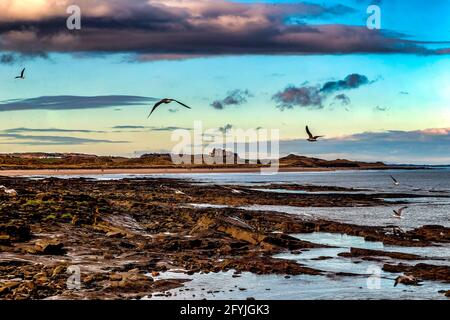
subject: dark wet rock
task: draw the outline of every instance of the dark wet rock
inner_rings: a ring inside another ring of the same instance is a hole
[[[33,253],[37,254],[50,255],[64,255],[67,251],[64,247],[63,243],[56,240],[52,240],[42,239],[35,242],[34,251]]]
[[[319,261],[328,260],[333,259],[333,257],[327,256],[319,256],[321,257],[313,258],[310,260]]]
[[[126,236],[126,234],[119,231],[110,231],[106,233],[106,236],[112,238],[122,238]]]
[[[399,273],[406,273],[420,279],[425,280],[444,281],[442,282],[450,283],[450,266],[441,266],[426,264],[422,263],[413,265],[400,264],[395,265],[391,264],[383,264],[383,270],[388,272]]]
[[[31,239],[31,230],[29,226],[14,221],[9,223],[0,224],[0,244],[8,244],[14,242],[22,242],[27,241]]]
[[[436,225],[426,225],[421,227],[405,233],[413,238],[417,239],[421,241],[445,242],[450,242],[450,229],[442,226]]]
[[[387,257],[395,259],[406,260],[421,260],[425,258],[417,255],[405,253],[376,250],[356,248],[351,247],[350,251],[337,254],[342,257]]]
[[[8,282],[5,283],[1,284],[0,285],[0,296],[4,295],[10,292],[14,289],[18,287],[21,283],[22,282],[16,281],[12,281]]]

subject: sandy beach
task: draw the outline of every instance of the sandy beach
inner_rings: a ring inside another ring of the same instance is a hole
[[[46,175],[91,175],[114,174],[177,174],[200,173],[256,173],[262,170],[259,168],[212,168],[211,169],[205,168],[195,168],[191,169],[183,168],[148,168],[144,169],[103,169],[105,170],[97,169],[43,169],[21,170],[0,170],[0,176],[6,176],[10,177],[19,176]],[[312,172],[321,171],[350,170],[347,168],[280,168],[278,172]]]
[[[13,170],[0,170],[0,176],[11,177],[26,176],[66,175],[95,175],[118,174],[181,174],[204,173],[257,173],[261,172],[262,168],[254,168],[135,168],[123,169],[119,168],[113,169],[39,169]],[[321,172],[347,170],[376,170],[399,169],[411,169],[404,167],[389,167],[381,168],[377,167],[355,168],[344,167],[322,168],[290,167],[283,167],[273,172]]]

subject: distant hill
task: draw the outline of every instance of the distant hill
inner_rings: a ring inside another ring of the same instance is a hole
[[[366,162],[352,161],[344,159],[331,160],[327,160],[296,155],[291,154],[287,156],[280,158],[280,166],[291,167],[317,168],[323,167],[332,168],[338,167],[343,168],[364,168],[369,167],[376,168],[380,167],[381,169],[387,165],[381,162],[376,162],[370,163]]]
[[[218,168],[222,167],[245,168],[261,167],[261,164],[252,164],[247,161],[243,164],[217,164],[209,165],[205,163],[188,165],[190,164],[177,165],[173,163],[170,153],[165,154],[155,153],[145,154],[138,158],[132,158],[113,156],[99,156],[90,154],[68,153],[14,153],[12,154],[0,154],[0,170],[13,169],[108,169],[158,168]],[[305,168],[356,168],[367,169],[371,168],[376,169],[398,168],[398,166],[389,166],[381,162],[373,162],[373,163],[354,161],[343,159],[331,160],[333,161],[291,154],[285,157],[279,159],[280,167]],[[216,149],[214,153],[206,156],[216,156],[222,157],[223,153],[218,153]],[[230,154],[235,160],[240,158],[236,154],[228,153],[223,154]],[[191,156],[191,164],[193,161],[195,156]]]

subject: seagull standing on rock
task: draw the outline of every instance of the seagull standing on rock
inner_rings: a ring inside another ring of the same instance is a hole
[[[154,111],[161,105],[164,104],[169,104],[173,102],[175,102],[186,108],[190,109],[192,108],[188,106],[181,102],[177,100],[168,98],[165,98],[161,100],[154,105],[148,117],[149,118]]]

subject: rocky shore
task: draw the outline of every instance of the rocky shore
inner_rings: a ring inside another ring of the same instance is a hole
[[[182,269],[187,274],[227,271],[288,275],[323,275],[324,271],[299,264],[292,260],[274,258],[275,254],[283,252],[301,253],[305,250],[327,246],[297,239],[289,234],[298,233],[329,232],[363,237],[367,241],[378,241],[390,245],[409,247],[450,244],[450,229],[440,226],[425,226],[399,234],[386,227],[360,226],[319,219],[311,219],[275,212],[242,210],[235,207],[254,204],[263,205],[284,205],[300,207],[321,206],[325,207],[378,206],[389,205],[381,199],[413,195],[386,194],[381,197],[363,193],[306,194],[271,193],[238,186],[205,185],[186,180],[170,179],[129,179],[104,181],[85,179],[33,179],[0,177],[0,184],[15,190],[18,195],[0,194],[0,299],[126,299],[137,298],[183,286],[185,279],[159,279],[158,274],[171,269]],[[450,282],[450,266],[424,264],[399,264],[385,263],[384,269],[411,274],[426,280]],[[401,261],[412,261],[426,259],[418,255],[372,250],[352,249],[345,258],[361,257],[367,259],[387,257]],[[312,191],[347,191],[343,188],[319,187],[292,187],[292,189]],[[217,208],[201,208],[190,206],[191,202],[228,206]],[[68,288],[68,279],[80,279],[77,289]],[[269,189],[277,186],[264,186]]]

